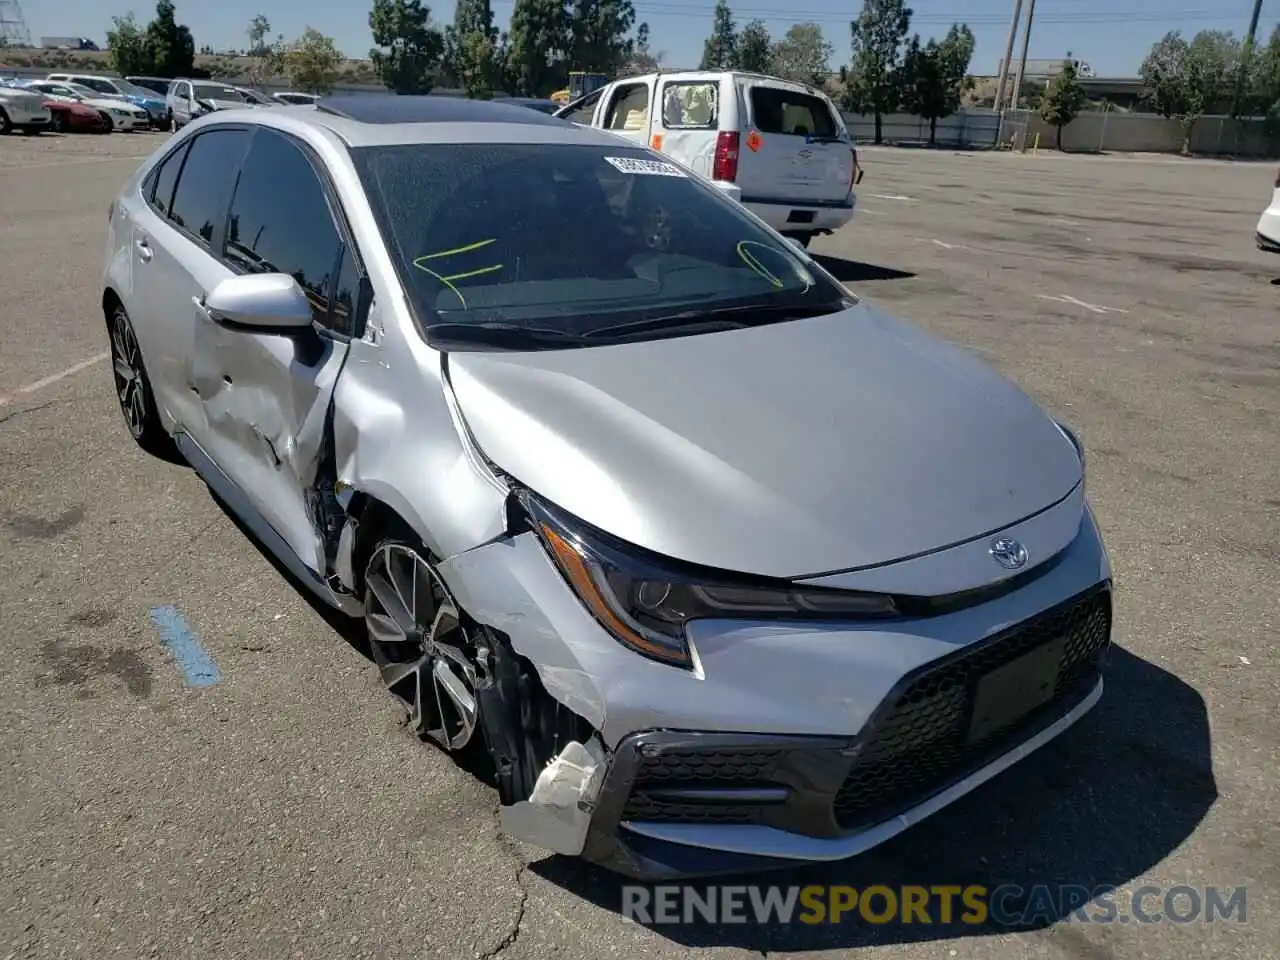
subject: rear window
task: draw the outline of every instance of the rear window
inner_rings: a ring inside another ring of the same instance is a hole
[[[428,331],[436,324],[515,324],[577,335],[689,311],[758,309],[776,319],[845,309],[853,299],[780,237],[759,225],[735,204],[655,153],[627,146],[507,144],[413,144],[358,148],[353,155],[420,322]]]
[[[827,102],[816,96],[775,87],[753,86],[749,94],[754,125],[762,133],[831,138],[839,135],[835,119]]]

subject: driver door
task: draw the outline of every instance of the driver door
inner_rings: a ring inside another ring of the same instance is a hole
[[[204,411],[203,448],[310,570],[323,575],[327,568],[325,535],[316,493],[328,448],[330,404],[354,328],[361,271],[354,247],[321,164],[304,144],[281,132],[256,128],[232,194],[226,222],[223,262],[232,274],[277,273],[294,277],[313,307],[314,327],[287,332],[234,327],[214,319],[197,296],[191,306],[197,314],[190,377]]]

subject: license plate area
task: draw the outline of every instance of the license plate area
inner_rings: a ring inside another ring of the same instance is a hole
[[[1015,724],[1052,699],[1060,670],[1060,663],[1066,640],[1057,638],[984,675],[977,683],[968,735],[969,742],[981,741]]]
[[[793,210],[789,213],[787,223],[807,224],[813,222],[815,215],[815,211]]]

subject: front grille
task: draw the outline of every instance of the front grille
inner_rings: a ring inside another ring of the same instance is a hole
[[[1109,643],[1111,613],[1110,592],[1102,591],[1083,596],[1018,626],[998,638],[945,661],[911,681],[869,728],[868,736],[834,802],[836,820],[844,831],[875,825],[916,805],[980,768],[1062,715],[1074,701],[1084,696],[1097,680],[1102,655]],[[971,740],[968,735],[978,680],[1028,653],[1061,641],[1056,681],[1049,701],[1013,724]]]
[[[657,756],[641,758],[633,788],[624,810],[623,819],[640,822],[731,823],[754,823],[760,818],[757,806],[683,802],[647,795],[646,789],[690,787],[707,788],[745,788],[777,785],[773,776],[785,757],[785,751],[747,748],[711,750],[668,750]]]

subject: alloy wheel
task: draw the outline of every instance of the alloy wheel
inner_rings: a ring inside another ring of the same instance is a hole
[[[135,439],[141,439],[147,427],[146,389],[140,352],[132,327],[123,311],[117,311],[113,319],[111,334],[111,354],[116,390],[122,412]]]
[[[386,688],[406,707],[412,729],[450,751],[459,751],[470,742],[477,726],[478,712],[476,692],[477,672],[471,652],[475,649],[463,625],[457,607],[434,568],[413,547],[397,542],[384,542],[374,551],[365,574],[365,616],[371,651]]]

